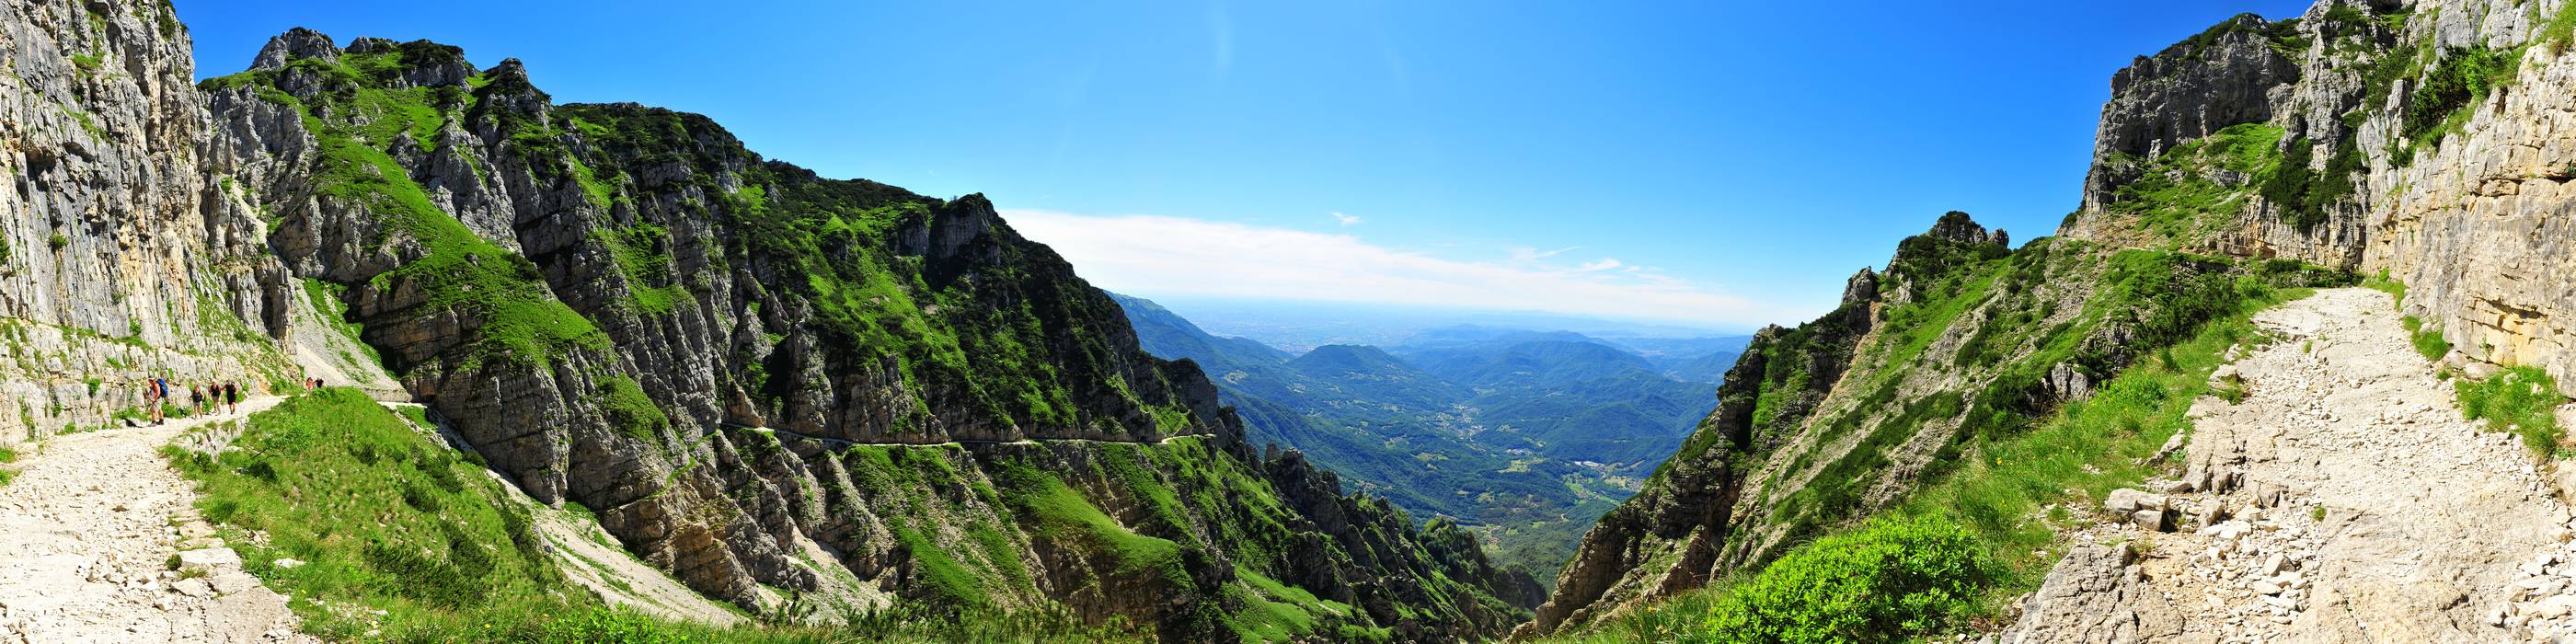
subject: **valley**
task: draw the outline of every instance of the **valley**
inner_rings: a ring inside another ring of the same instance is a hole
[[[1317,162],[1180,133],[1150,154],[1091,154],[1096,138],[1158,141],[1163,132],[1063,128],[1052,165],[935,172],[1025,131],[904,146],[901,131],[952,121],[1022,127],[1027,97],[884,79],[886,104],[938,118],[867,124],[883,141],[790,125],[869,160],[771,158],[752,143],[815,154],[768,122],[620,102],[559,101],[545,86],[592,98],[601,84],[539,76],[513,52],[286,28],[245,60],[200,60],[188,15],[237,30],[236,15],[161,2],[0,0],[0,351],[0,642],[1797,642],[2565,641],[2576,636],[2576,441],[2569,438],[2576,205],[2576,0],[2318,0],[2295,16],[2236,15],[2113,72],[2072,212],[2034,236],[2022,217],[1868,202],[1903,231],[1828,217],[1647,213],[1562,165],[1563,184],[1484,178],[1482,186],[1594,197],[1518,218],[1443,219],[1503,207],[1429,178],[1362,168],[1343,178],[1415,211],[1318,210],[1299,221],[1007,210],[967,182],[1044,207],[1227,187],[1221,208],[1315,190],[1231,187]],[[1808,238],[1876,248],[1811,310],[1692,284],[1662,260],[1811,267]],[[1568,157],[1690,196],[1734,177],[1705,167],[1667,176],[1618,167],[1659,137],[1600,135],[1619,149],[1441,155],[1425,133],[1405,173]],[[1219,15],[1209,91],[1288,78],[1274,44]],[[1191,155],[1208,145],[1276,167],[1165,174],[1094,191],[1049,177]],[[1063,109],[1175,73],[1111,55],[1064,87],[1019,79]],[[1365,67],[1424,82],[1348,94],[1441,99],[1452,57],[1402,58],[1385,30]],[[1556,110],[1654,93],[1616,84],[1508,106],[1510,140],[1548,142]],[[872,81],[1021,44],[990,38],[835,75]],[[1123,106],[1119,118],[1187,131],[1187,116],[1257,110],[1163,97]],[[1167,284],[1178,294],[1273,289],[1275,301],[1164,304],[1103,289]],[[1104,231],[1142,231],[1155,257],[1098,256]],[[1357,125],[1254,135],[1403,139]],[[1696,123],[1706,99],[1625,112]],[[1490,68],[1521,98],[1543,64]],[[1279,315],[1321,294],[1348,295],[1308,318]],[[1780,186],[1807,210],[1847,197]],[[1374,318],[1328,318],[1419,294]],[[846,174],[882,170],[930,193]],[[1041,240],[1014,221],[1056,223]]]
[[[1682,380],[1714,363],[1731,363],[1746,338],[1685,338],[1629,340],[1661,353],[1653,359],[1610,341],[1564,331],[1546,332],[1463,325],[1417,331],[1389,348],[1325,344],[1296,356],[1246,338],[1215,336],[1157,303],[1116,295],[1149,354],[1193,361],[1216,382],[1223,400],[1245,416],[1248,440],[1300,450],[1355,489],[1384,497],[1421,520],[1445,519],[1483,537],[1499,565],[1528,571],[1543,580],[1561,566],[1592,519],[1635,492],[1640,481],[1716,404],[1713,381]]]

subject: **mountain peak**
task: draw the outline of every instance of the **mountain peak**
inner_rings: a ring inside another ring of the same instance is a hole
[[[325,34],[303,27],[296,27],[270,39],[255,58],[251,68],[256,70],[284,68],[291,60],[310,58],[336,62],[340,50],[332,39]]]
[[[1390,354],[1374,346],[1340,344],[1320,346],[1290,361],[1288,365],[1301,371],[1314,372],[1321,370],[1348,372],[1368,372],[1386,370],[1413,371],[1412,367]]]
[[[2001,229],[1996,229],[1990,232],[1983,226],[1975,222],[1968,213],[1953,210],[1946,213],[1940,217],[1925,235],[1965,243],[1988,243],[2009,246],[2007,233]]]

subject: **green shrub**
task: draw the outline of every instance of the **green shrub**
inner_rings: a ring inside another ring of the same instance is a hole
[[[2564,438],[2564,431],[2556,422],[2554,410],[2566,400],[2559,392],[2552,377],[2540,367],[2523,366],[2509,369],[2482,381],[2460,380],[2454,383],[2461,410],[2468,420],[2484,420],[2489,430],[2512,433],[2521,437],[2526,446],[2543,456],[2553,453]]]
[[[1855,531],[1819,539],[1779,559],[1748,580],[1724,591],[1705,620],[1706,630],[1691,640],[1710,643],[1761,642],[1801,643],[1900,641],[1938,633],[1975,610],[1983,587],[1993,576],[1972,534],[1956,525],[1933,518],[1874,520]]]
[[[2453,119],[2464,115],[2466,109],[2496,88],[2510,82],[2518,63],[2519,50],[2500,50],[2483,47],[2451,48],[2412,90],[2401,124],[2401,136],[2420,144],[2429,143],[2455,125]]]

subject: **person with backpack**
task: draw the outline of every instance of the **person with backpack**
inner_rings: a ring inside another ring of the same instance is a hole
[[[227,413],[237,413],[240,396],[240,392],[237,384],[227,381],[224,385],[224,395],[227,408]]]
[[[158,425],[163,421],[161,400],[164,392],[161,378],[147,377],[145,384],[144,406],[148,407],[148,414],[151,424]]]

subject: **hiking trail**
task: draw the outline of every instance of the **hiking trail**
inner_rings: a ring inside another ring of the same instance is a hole
[[[278,404],[280,397],[256,397],[243,401],[238,412],[170,420],[164,424],[63,435],[22,446],[15,479],[0,488],[0,556],[0,642],[316,642],[297,631],[298,618],[288,609],[288,598],[268,590],[243,569],[238,554],[223,545],[197,513],[193,485],[170,467],[159,451],[185,430],[209,423],[236,420]],[[174,556],[183,561],[178,571],[168,565]]]

